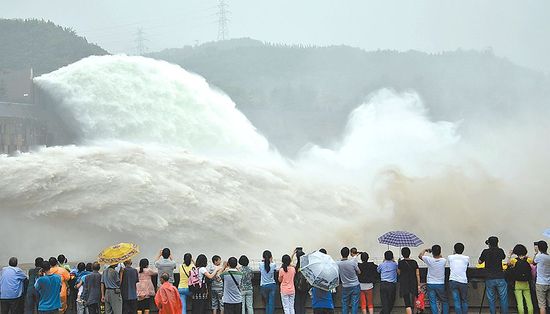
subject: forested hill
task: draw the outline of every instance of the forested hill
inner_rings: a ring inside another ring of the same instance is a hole
[[[382,50],[369,52],[346,46],[319,47],[275,45],[248,39],[235,39],[179,49],[170,49],[148,55],[155,58],[167,60],[206,77],[209,82],[226,92],[261,131],[265,133],[281,150],[292,154],[309,141],[317,143],[328,144],[338,137],[351,110],[361,104],[369,93],[385,87],[400,91],[413,89],[419,93],[427,105],[433,118],[455,121],[462,120],[469,121],[490,115],[496,119],[514,114],[517,107],[550,105],[550,81],[544,74],[518,66],[507,60],[496,56],[489,50],[480,52],[460,50],[438,54],[429,54],[415,51],[401,52]]]
[[[27,20],[13,19],[0,19],[0,70],[18,70],[32,67],[36,76],[52,71],[91,55],[102,55],[109,53],[95,44],[90,44],[85,38],[78,36],[72,29],[59,26],[49,21],[31,19]]]

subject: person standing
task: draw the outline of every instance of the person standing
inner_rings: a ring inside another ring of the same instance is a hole
[[[259,264],[260,276],[260,292],[263,298],[266,305],[266,314],[274,314],[276,286],[275,279],[276,264],[273,263],[272,254],[269,250],[265,250],[262,255],[263,261]]]
[[[50,268],[50,272],[58,274],[60,276],[62,283],[60,299],[61,297],[61,304],[60,313],[62,314],[66,311],[68,306],[67,302],[68,294],[68,282],[70,279],[70,274],[66,268],[59,266],[58,260],[54,257],[49,257]]]
[[[58,314],[61,307],[61,296],[62,282],[61,278],[58,274],[51,272],[51,266],[48,260],[43,262],[43,263],[41,272],[36,282],[34,287],[39,297],[38,308],[38,314]]]
[[[339,274],[342,285],[342,314],[347,314],[349,311],[349,307],[351,304],[351,314],[356,314],[359,306],[360,288],[360,284],[358,278],[358,274],[360,274],[360,270],[356,259],[349,259],[350,250],[346,247],[341,249],[342,260],[336,262],[339,269]]]
[[[105,314],[122,314],[122,303],[120,287],[120,278],[119,274],[116,269],[117,264],[113,264],[106,268],[102,274],[101,283],[102,300],[101,301],[105,303]]]
[[[292,260],[296,259],[295,267],[296,273],[294,280],[295,293],[294,308],[296,314],[306,314],[306,303],[309,292],[311,286],[306,279],[301,271],[300,263],[301,264],[300,258],[305,254],[302,247],[297,247],[294,251],[291,257]]]
[[[311,289],[312,299],[312,306],[314,314],[334,314],[334,306],[333,297],[330,291],[327,291],[314,287]]]
[[[159,275],[157,283],[157,288],[159,288],[161,284],[160,281],[160,274],[167,273],[169,276],[169,282],[174,284],[174,277],[173,273],[177,266],[176,262],[173,259],[169,248],[163,248],[158,254],[155,260],[154,264],[157,269]]]
[[[532,270],[527,258],[527,248],[521,244],[517,244],[508,256],[508,269],[507,271],[513,281],[513,285],[516,301],[518,313],[523,314],[524,312],[524,301],[527,308],[528,314],[533,314],[534,310],[531,296],[530,285],[532,278]],[[512,255],[516,255],[516,259],[512,259]]]
[[[131,267],[132,263],[131,259],[124,262],[124,268],[120,272],[121,291],[122,303],[122,314],[137,314],[137,283],[139,282],[137,269]]]
[[[358,264],[360,271],[358,277],[360,284],[361,291],[360,298],[360,304],[363,314],[366,314],[368,309],[369,314],[373,314],[374,312],[373,292],[374,288],[374,284],[377,280],[378,274],[377,269],[377,265],[372,262],[369,262],[369,255],[365,252],[361,252],[360,257],[362,262]]]
[[[437,313],[441,310],[443,314],[449,314],[449,307],[447,293],[445,286],[445,269],[446,259],[442,257],[441,247],[438,245],[433,245],[431,249],[425,249],[419,254],[419,258],[426,264],[428,269],[427,276],[427,290],[431,311]],[[442,309],[438,309],[438,302],[441,302]],[[431,251],[432,256],[427,255]]]
[[[83,286],[81,297],[80,297],[89,314],[100,314],[100,304],[102,292],[101,289],[101,280],[102,276],[98,271],[102,268],[98,262],[94,262],[92,265],[92,272],[84,277],[82,283],[82,288]]]
[[[464,249],[464,244],[460,243],[456,243],[454,246],[454,254],[448,256],[448,261],[450,269],[449,285],[452,293],[454,306],[456,313],[461,314],[468,314],[468,284],[467,271],[470,261],[469,256],[463,255]]]
[[[236,269],[237,267],[237,259],[234,257],[230,257],[225,267],[223,272],[220,276],[222,280],[223,284],[223,298],[224,308],[225,314],[241,314],[242,310],[242,297],[241,293],[242,273]]]
[[[507,284],[505,280],[505,276],[502,263],[506,257],[505,253],[498,245],[499,239],[495,236],[491,236],[485,242],[488,246],[488,248],[483,250],[480,256],[479,261],[480,264],[485,263],[486,281],[485,280],[486,290],[486,296],[489,304],[490,314],[496,314],[496,296],[497,294],[500,300],[501,313],[508,314],[508,303]]]
[[[35,260],[35,267],[28,271],[28,277],[29,281],[27,286],[27,290],[25,304],[25,314],[36,314],[38,310],[38,296],[34,287],[35,284],[40,274],[42,267],[44,261],[42,257],[37,257]]]
[[[170,277],[168,273],[163,273],[159,276],[161,284],[155,296],[155,304],[159,310],[159,314],[182,314],[182,305],[178,290],[170,281]]]
[[[399,284],[401,297],[403,298],[407,314],[412,314],[414,305],[415,297],[417,296],[420,289],[420,276],[418,264],[416,261],[410,258],[411,250],[407,247],[401,248],[401,254],[403,258],[398,262],[398,266]]]
[[[137,286],[137,295],[138,299],[137,308],[137,313],[140,314],[144,313],[149,314],[151,305],[151,298],[155,296],[155,291],[152,279],[152,276],[157,274],[157,272],[149,268],[149,263],[148,259],[140,259],[140,269],[138,273],[138,277],[139,281],[136,286]]]
[[[534,260],[537,267],[536,286],[536,292],[537,300],[540,310],[540,314],[546,314],[546,309],[550,304],[550,256],[548,253],[548,245],[546,241],[540,240],[542,241],[537,242],[536,250],[536,254]]]
[[[221,265],[221,257],[217,255],[214,255],[211,260],[212,260],[212,264],[207,267],[208,273],[217,273],[212,279],[210,285],[212,314],[217,314],[217,311],[219,311],[219,314],[224,314],[223,301],[223,283],[221,278],[219,274],[223,268]]]
[[[194,267],[192,260],[192,256],[189,252],[184,254],[183,262],[179,269],[180,278],[178,286],[178,290],[182,303],[182,314],[185,314],[187,309],[187,299],[190,294],[188,283],[189,277],[191,272]]]
[[[18,259],[15,257],[10,257],[8,264],[9,266],[4,267],[0,275],[0,305],[2,314],[19,314],[24,309],[22,308],[24,281],[28,278],[25,274],[18,266]]]
[[[296,272],[295,268],[290,265],[291,259],[289,255],[283,255],[282,260],[282,264],[281,268],[278,273],[278,280],[280,283],[280,288],[281,298],[283,309],[285,314],[294,314],[295,312],[294,308],[295,290],[294,283],[294,279]]]
[[[205,279],[213,279],[216,275],[219,270],[218,269],[211,273],[207,269],[207,257],[203,254],[197,256],[195,265],[196,267],[192,272],[191,277],[195,277],[195,274],[200,284],[200,291],[197,291],[192,294],[192,314],[206,314],[207,309],[208,291],[208,287]]]
[[[243,304],[242,305],[242,314],[254,314],[253,305],[253,288],[252,284],[253,272],[249,264],[249,260],[246,255],[242,255],[239,259],[240,271],[242,275],[241,286],[241,292]]]
[[[377,270],[380,274],[381,283],[380,284],[380,295],[382,306],[381,314],[390,314],[393,308],[395,301],[396,292],[397,276],[398,264],[394,261],[394,257],[393,252],[388,250],[384,254],[384,262],[377,266]]]

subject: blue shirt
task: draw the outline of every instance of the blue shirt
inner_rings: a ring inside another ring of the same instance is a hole
[[[51,311],[55,311],[61,308],[60,291],[61,293],[61,277],[55,273],[50,275],[45,275],[39,278],[38,279],[35,284],[35,288],[39,296],[39,300],[38,311],[44,312]]]
[[[329,291],[325,291],[315,287],[313,288],[312,289],[312,308],[317,309],[321,308],[332,309],[334,308],[333,299],[331,294]]]
[[[28,278],[21,269],[17,267],[8,266],[4,267],[0,275],[0,299],[14,299],[19,298],[22,294],[24,280]]]
[[[381,278],[381,281],[396,283],[397,281],[397,273],[398,265],[395,261],[391,261],[385,260],[384,262],[380,264],[377,268],[377,270],[380,274]]]
[[[261,275],[260,287],[261,286],[262,286],[270,284],[275,284],[275,277],[274,273],[276,270],[276,264],[271,262],[270,267],[270,271],[268,272],[266,271],[265,266],[263,262],[262,262],[260,263],[259,264],[259,268]]]

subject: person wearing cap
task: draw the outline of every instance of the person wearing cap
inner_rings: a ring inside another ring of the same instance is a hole
[[[536,290],[537,302],[539,306],[541,314],[546,314],[546,309],[550,304],[550,256],[548,253],[548,245],[546,241],[541,240],[537,242],[537,244],[535,248],[536,252],[534,259],[534,263],[535,263],[537,267],[536,284]]]
[[[486,281],[485,280],[486,290],[486,296],[489,304],[490,314],[496,314],[496,296],[498,295],[500,302],[501,313],[508,313],[508,304],[507,285],[503,268],[503,261],[506,257],[504,250],[498,247],[498,238],[495,236],[491,236],[485,242],[488,246],[488,248],[483,250],[479,259],[480,264],[485,263]]]

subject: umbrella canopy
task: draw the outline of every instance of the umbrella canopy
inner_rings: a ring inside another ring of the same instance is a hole
[[[334,260],[328,255],[317,251],[303,256],[300,258],[301,271],[308,282],[314,287],[327,291],[329,291],[337,287],[339,283],[339,273],[338,266]]]
[[[412,233],[405,231],[391,231],[384,234],[378,238],[379,243],[397,247],[406,247],[404,246],[413,247],[418,247],[424,243],[420,238]]]
[[[543,233],[543,234],[545,237],[549,237],[550,239],[550,228],[546,229]]]
[[[130,259],[135,256],[139,253],[139,248],[136,244],[128,243],[120,243],[109,247],[103,250],[98,256],[98,261],[99,263],[111,265],[120,263]]]

